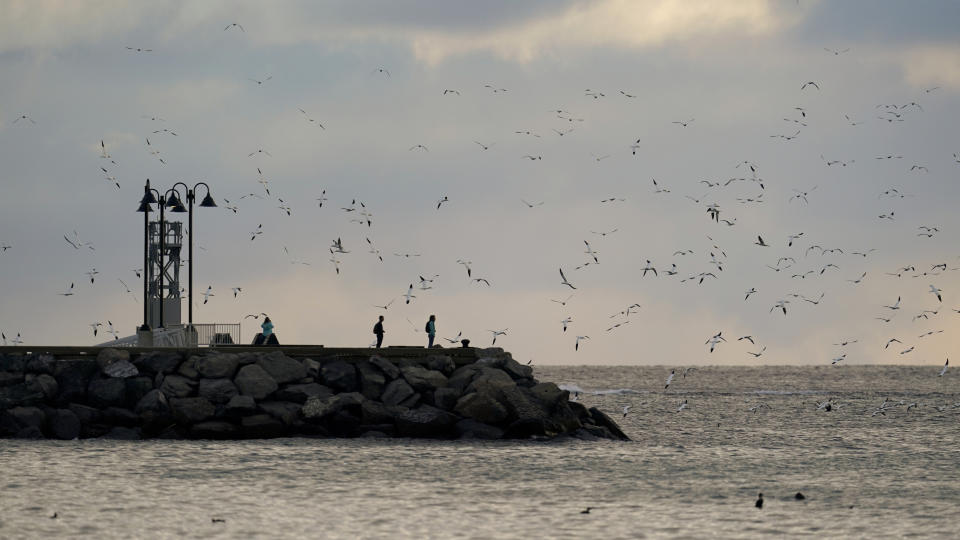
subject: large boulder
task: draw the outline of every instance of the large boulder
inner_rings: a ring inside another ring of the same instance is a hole
[[[137,403],[141,398],[154,389],[153,381],[148,377],[140,377],[127,378],[125,381],[127,400],[131,403]]]
[[[631,440],[608,415],[595,407],[592,407],[588,410],[595,425],[605,428],[617,438],[626,441]]]
[[[199,356],[191,356],[180,364],[176,371],[177,374],[192,380],[198,380],[200,377],[200,373],[197,369],[197,364],[201,357]]]
[[[95,358],[74,358],[62,359],[55,363],[54,373],[59,389],[58,399],[63,402],[83,401],[86,395],[87,388],[92,378],[100,370]]]
[[[455,363],[451,357],[446,355],[432,355],[427,357],[426,362],[426,366],[428,369],[438,371],[447,376],[451,374],[455,371],[456,367]]]
[[[259,407],[262,411],[279,420],[285,425],[293,425],[300,417],[300,413],[302,405],[296,403],[281,401],[264,401],[259,404]]]
[[[59,385],[54,377],[46,373],[42,373],[37,375],[33,374],[26,375],[25,381],[41,389],[46,399],[51,400],[55,399],[59,393]]]
[[[139,425],[141,420],[139,415],[128,409],[117,407],[108,407],[102,411],[102,421],[108,425],[117,425],[130,427]]]
[[[74,403],[72,403],[67,406],[78,418],[83,426],[88,426],[94,424],[100,423],[103,415],[99,409],[85,405]]]
[[[548,382],[538,384],[529,389],[531,394],[539,401],[549,408],[553,408],[559,404],[569,401],[569,391],[562,390],[554,383]]]
[[[433,402],[436,407],[446,411],[452,411],[455,407],[460,397],[459,393],[456,389],[443,387],[436,390],[433,395]]]
[[[369,362],[381,370],[389,380],[397,379],[400,375],[400,370],[394,363],[380,356],[374,355],[369,358]]]
[[[477,374],[466,388],[465,392],[470,392],[475,391],[479,388],[488,386],[493,387],[515,387],[514,380],[505,372],[497,368],[485,367],[480,367]]]
[[[40,385],[33,381],[29,381],[6,387],[0,387],[0,410],[8,409],[12,407],[34,405],[43,402],[45,395]]]
[[[48,427],[50,435],[55,438],[62,440],[72,440],[79,437],[81,429],[81,423],[78,417],[70,409],[54,409],[48,415]]]
[[[325,384],[338,392],[353,392],[357,387],[357,377],[356,370],[353,365],[341,360],[334,360],[323,365],[321,369],[321,375]]]
[[[201,397],[188,397],[186,398],[171,398],[169,401],[171,412],[178,423],[182,425],[193,424],[201,422],[214,416],[216,409],[214,405],[206,399]]]
[[[100,437],[101,439],[114,440],[137,440],[141,439],[141,435],[140,430],[130,427],[117,426],[112,428],[105,434]]]
[[[414,389],[419,392],[432,392],[436,389],[445,386],[447,382],[447,377],[439,371],[431,370],[415,365],[401,367],[401,372],[404,378],[410,385]]]
[[[455,428],[460,438],[465,439],[471,439],[494,440],[503,438],[505,431],[497,427],[482,423],[472,419],[463,419],[456,423]]]
[[[237,355],[233,354],[226,354],[216,353],[203,356],[193,357],[195,367],[200,376],[211,379],[226,378],[233,378],[239,366],[239,359]]]
[[[463,394],[467,387],[480,372],[478,368],[473,365],[466,365],[455,370],[448,378],[446,387],[455,389],[459,394]]]
[[[140,355],[132,363],[142,372],[152,375],[161,374],[168,375],[176,372],[182,360],[180,353],[166,352],[158,352],[160,351]]]
[[[314,379],[320,376],[321,367],[320,363],[312,359],[308,358],[304,358],[300,361],[307,370],[307,377]]]
[[[277,390],[279,386],[275,380],[260,366],[252,363],[241,368],[234,379],[235,384],[239,389],[241,394],[251,396],[258,401],[267,397]]]
[[[125,378],[134,377],[140,374],[138,370],[132,363],[124,359],[120,359],[102,368],[101,370],[104,375],[115,378]]]
[[[504,421],[508,418],[509,413],[506,407],[497,401],[496,392],[492,389],[467,394],[460,398],[455,405],[454,412],[463,417],[473,419],[486,424],[498,424]]]
[[[305,420],[314,422],[319,421],[338,412],[347,407],[354,408],[358,408],[363,403],[365,399],[362,394],[355,392],[337,394],[325,399],[320,397],[315,397],[308,400],[303,406],[301,410],[302,415]]]
[[[371,400],[365,400],[361,405],[361,420],[364,425],[383,424],[392,424],[401,410],[397,407],[391,407],[377,401]]]
[[[382,395],[386,381],[386,377],[380,369],[367,360],[362,360],[357,363],[356,368],[359,375],[359,380],[360,392],[369,399],[377,399]]]
[[[453,426],[459,419],[452,414],[428,405],[421,405],[420,407],[401,412],[396,419],[396,424],[398,432],[401,436],[410,437],[447,438],[453,436]]]
[[[22,355],[16,354],[0,354],[0,371],[15,372],[22,372],[26,370],[27,362],[26,358]]]
[[[31,355],[27,361],[25,370],[29,373],[33,373],[38,374],[42,373],[50,375],[54,374],[56,364],[56,360],[54,356],[49,354],[41,354],[37,355]]]
[[[123,361],[129,363],[130,359],[130,354],[128,350],[117,348],[103,348],[98,354],[96,360],[99,367],[102,371],[112,364]]]
[[[90,403],[101,408],[111,406],[118,406],[123,405],[126,395],[126,385],[124,380],[115,378],[105,378],[101,379],[93,379],[90,383],[87,390],[87,398]]]
[[[387,384],[381,397],[381,401],[387,405],[399,405],[416,394],[414,390],[403,378],[398,378]]]
[[[0,387],[12,386],[24,382],[25,377],[23,372],[14,372],[0,371]]]
[[[206,399],[215,404],[223,404],[227,403],[235,396],[239,395],[239,390],[235,384],[229,378],[210,379],[204,378],[199,380],[198,395]]]
[[[189,431],[190,436],[197,439],[213,439],[217,440],[234,439],[238,437],[239,433],[238,427],[228,422],[218,421],[207,421],[198,423],[192,426]]]
[[[263,368],[278,384],[284,384],[298,381],[305,378],[308,373],[308,369],[300,362],[286,356],[280,351],[274,351],[260,357],[256,364]]]
[[[138,401],[135,407],[134,411],[142,417],[145,421],[159,416],[163,416],[169,413],[169,405],[168,400],[164,393],[159,388],[149,392]]]
[[[333,392],[325,386],[315,383],[304,383],[302,384],[295,384],[286,386],[277,391],[274,396],[277,400],[293,402],[302,404],[312,397],[321,397],[325,398],[333,395]]]
[[[257,404],[253,397],[246,395],[239,395],[232,398],[226,405],[224,409],[224,414],[231,417],[240,417],[250,415],[257,411]]]
[[[45,421],[45,415],[42,409],[35,407],[16,407],[7,411],[10,415],[17,423],[20,428],[30,426],[41,427]]]
[[[168,397],[173,398],[183,398],[192,396],[197,386],[196,382],[186,377],[179,375],[167,375],[160,386],[160,390]]]
[[[258,414],[244,417],[241,420],[240,430],[244,437],[258,439],[279,437],[283,435],[284,431],[284,424],[279,420],[268,414]]]

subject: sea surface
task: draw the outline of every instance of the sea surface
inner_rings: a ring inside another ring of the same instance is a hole
[[[850,538],[960,538],[960,371],[950,371],[938,378],[939,368],[894,366],[728,367],[677,368],[672,384],[664,389],[670,367],[540,367],[534,375],[573,390],[584,404],[601,408],[615,418],[634,442],[536,441],[506,442],[286,439],[232,442],[184,441],[0,441],[0,538],[748,538],[769,537]],[[765,503],[761,510],[753,504],[762,491]],[[817,405],[831,398],[830,412]]]

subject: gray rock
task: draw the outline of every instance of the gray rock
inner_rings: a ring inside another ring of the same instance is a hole
[[[14,372],[0,371],[0,387],[12,386],[18,384],[23,383],[25,378],[23,372]]]
[[[83,426],[87,426],[101,422],[102,414],[99,409],[81,404],[72,403],[67,406],[78,418]]]
[[[434,393],[433,398],[434,405],[443,410],[448,411],[452,411],[455,407],[460,397],[459,393],[456,389],[444,387],[442,388],[438,388]]]
[[[484,390],[483,391],[470,393],[465,395],[458,400],[453,411],[463,417],[473,419],[486,424],[497,424],[505,421],[508,417],[509,413],[506,407],[497,401],[495,390]]]
[[[419,392],[431,392],[437,388],[445,386],[447,382],[447,377],[438,371],[426,369],[419,366],[405,366],[400,369],[403,377],[410,385],[413,388]]]
[[[594,422],[593,423],[600,427],[606,428],[617,439],[625,441],[631,440],[608,415],[595,407],[590,407],[589,412]]]
[[[200,373],[197,369],[197,362],[202,357],[196,356],[191,356],[178,365],[176,373],[191,380],[198,380],[200,377]]]
[[[312,397],[321,397],[325,398],[333,395],[333,392],[325,386],[315,383],[306,383],[304,384],[297,384],[289,385],[277,391],[274,396],[277,400],[295,402],[302,404]]]
[[[8,412],[16,421],[19,427],[23,427],[34,426],[39,427],[43,425],[45,420],[45,414],[40,408],[34,407],[16,407],[9,410]]]
[[[453,427],[458,418],[452,414],[428,405],[422,405],[418,408],[404,411],[397,416],[396,423],[398,432],[401,436],[410,437],[446,438],[453,436]]]
[[[133,361],[134,365],[142,372],[153,375],[160,374],[170,374],[175,373],[182,360],[181,355],[177,353],[161,352],[154,352],[141,355]]]
[[[5,387],[0,387],[0,410],[7,409],[18,406],[27,406],[41,403],[45,397],[43,390],[36,382],[32,381]]]
[[[456,367],[455,363],[451,357],[446,355],[432,355],[427,357],[426,362],[426,366],[428,369],[438,371],[447,376],[451,374],[455,371]]]
[[[79,437],[81,428],[81,423],[78,417],[70,409],[54,409],[48,415],[48,421],[50,434],[55,438],[62,440],[72,440]]]
[[[515,386],[499,388],[499,401],[506,406],[512,419],[525,420],[534,420],[542,422],[548,420],[550,416],[549,410],[540,403],[529,394],[529,390],[519,388]]]
[[[421,394],[415,392],[414,394],[400,402],[399,406],[406,408],[415,408],[421,402],[422,398]]]
[[[532,377],[533,370],[531,366],[523,365],[511,358],[504,359],[500,368],[507,373],[514,379],[524,379]]]
[[[361,421],[365,424],[384,424],[393,423],[397,415],[402,412],[400,408],[396,407],[390,407],[379,402],[371,400],[365,400],[361,405]]]
[[[167,397],[174,398],[183,398],[192,396],[198,384],[190,379],[179,375],[167,375],[163,380],[160,389]]]
[[[46,373],[42,373],[37,375],[29,374],[26,377],[26,381],[38,386],[48,400],[53,400],[59,395],[59,385],[54,377]]]
[[[234,425],[230,423],[221,421],[207,421],[195,424],[191,427],[189,432],[191,437],[199,439],[211,439],[220,440],[237,438],[239,434],[239,429]]]
[[[356,366],[359,377],[360,392],[369,399],[377,399],[382,395],[386,381],[386,377],[382,371],[367,360],[360,360]]]
[[[221,378],[233,378],[239,366],[239,359],[237,355],[233,354],[214,353],[203,356],[194,357],[195,361],[195,366],[199,374],[203,377],[212,379]]]
[[[257,404],[252,396],[239,395],[232,398],[227,404],[224,410],[224,413],[229,416],[236,417],[249,415],[253,413],[257,410]]]
[[[308,358],[304,358],[300,361],[307,370],[307,376],[311,378],[316,379],[320,374],[321,367],[320,363],[312,359]]]
[[[337,394],[331,397],[324,399],[317,397],[309,399],[303,406],[301,410],[303,418],[309,421],[319,421],[340,411],[347,407],[359,407],[364,402],[365,398],[360,393],[354,392],[349,393]]]
[[[516,387],[513,379],[505,372],[497,368],[485,367],[479,367],[477,375],[467,387],[464,393],[474,391],[481,387],[489,386],[496,387]]]
[[[321,375],[324,383],[335,391],[340,392],[353,392],[357,387],[357,376],[354,366],[342,360],[335,360],[325,364],[321,367]]]
[[[5,410],[0,410],[0,437],[14,436],[21,428],[20,424]]]
[[[87,391],[87,396],[90,403],[98,407],[117,406],[123,405],[126,394],[126,385],[123,379],[109,378],[95,379],[90,382]]]
[[[95,358],[61,358],[55,363],[54,373],[59,389],[58,399],[64,402],[76,402],[85,400],[87,387],[94,375],[100,370]]]
[[[284,384],[298,381],[307,376],[308,370],[302,363],[286,356],[280,351],[274,351],[261,356],[256,364],[263,368],[278,384]]]
[[[130,358],[130,355],[128,350],[116,348],[104,348],[97,355],[96,361],[101,371],[114,363],[121,361],[129,362]]]
[[[188,397],[186,398],[171,398],[169,401],[171,412],[178,423],[182,425],[198,423],[213,417],[216,411],[215,407],[211,402],[204,398],[200,397]]]
[[[241,430],[244,436],[250,438],[269,438],[282,436],[284,429],[284,423],[268,414],[258,414],[241,418]]]
[[[15,438],[20,439],[45,439],[44,435],[42,431],[39,427],[33,426],[29,426],[24,428],[16,433]]]
[[[398,378],[387,384],[381,397],[381,402],[387,405],[398,405],[415,394],[413,389],[403,378]]]
[[[238,388],[230,379],[226,378],[212,379],[204,378],[199,380],[198,395],[206,399],[215,404],[225,404],[240,393]]]
[[[21,372],[26,371],[27,361],[23,355],[17,354],[0,354],[0,371],[15,372]]]
[[[569,392],[561,389],[555,384],[551,382],[536,384],[530,390],[532,395],[539,401],[549,408],[555,407],[558,403],[569,401]]]
[[[365,431],[358,437],[363,438],[390,438],[390,435],[381,431],[375,430],[371,430],[369,431]]]
[[[127,378],[137,376],[139,373],[138,369],[129,361],[124,359],[119,359],[101,368],[102,373],[109,377],[116,378]]]
[[[140,425],[140,416],[128,409],[117,407],[107,407],[102,414],[102,421],[109,425],[117,425],[130,427]]]
[[[54,375],[56,360],[54,356],[47,354],[42,354],[38,355],[31,355],[27,361],[25,370],[30,373],[38,374],[43,373],[50,375]]]
[[[400,371],[398,367],[388,360],[380,356],[374,355],[369,358],[369,362],[381,370],[388,379],[392,380],[400,377]]]
[[[455,428],[460,438],[465,439],[495,440],[503,438],[505,431],[497,427],[485,424],[472,419],[464,419],[456,423]]]
[[[139,430],[134,428],[118,426],[113,428],[107,433],[99,438],[101,439],[114,440],[138,440],[142,438]]]
[[[138,402],[141,398],[154,389],[153,381],[148,377],[143,376],[130,378],[125,380],[127,400],[132,403]]]
[[[267,397],[277,390],[279,386],[275,380],[261,367],[255,364],[245,366],[240,369],[234,380],[241,394],[253,396],[255,400],[261,400]]]
[[[168,400],[163,392],[159,388],[149,392],[138,401],[135,407],[134,411],[146,420],[155,418],[167,415],[170,410]]]
[[[300,413],[302,405],[296,403],[281,401],[265,401],[258,404],[261,410],[289,426],[293,424],[300,419]]]
[[[478,368],[473,365],[466,365],[455,370],[449,377],[446,386],[455,389],[458,393],[462,395],[466,389],[480,372]]]

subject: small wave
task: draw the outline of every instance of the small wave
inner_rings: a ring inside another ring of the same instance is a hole
[[[787,396],[792,395],[808,395],[823,394],[827,392],[818,390],[797,390],[793,391],[781,390],[757,390],[752,392],[747,392],[748,394],[771,395],[783,395]]]
[[[645,393],[645,392],[627,388],[609,389],[585,390],[578,385],[574,384],[561,384],[557,386],[562,390],[566,390],[572,393],[577,393],[593,395],[617,395],[638,394]]]

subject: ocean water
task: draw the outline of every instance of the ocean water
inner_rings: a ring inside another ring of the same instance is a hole
[[[535,367],[536,377],[572,388],[583,403],[599,407],[614,416],[634,442],[533,441],[505,442],[286,439],[232,442],[182,441],[0,441],[0,538],[746,538],[769,537],[850,538],[958,538],[960,530],[960,378],[955,370],[937,378],[939,368],[892,366],[753,367],[702,367],[686,373],[680,367],[669,389],[662,388],[671,367],[563,367]],[[758,492],[764,493],[764,508],[754,508]],[[830,397],[831,411],[816,407]]]

